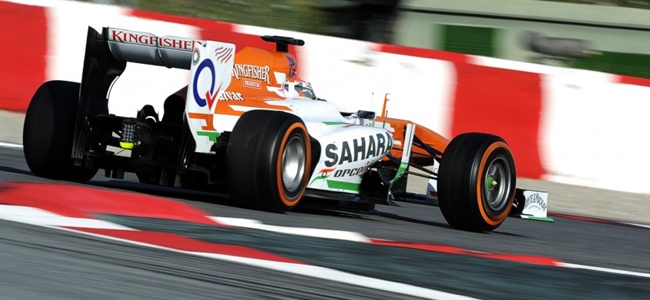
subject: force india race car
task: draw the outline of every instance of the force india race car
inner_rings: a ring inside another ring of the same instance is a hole
[[[498,228],[508,215],[546,220],[547,193],[517,189],[515,165],[511,150],[504,140],[494,135],[482,133],[466,133],[449,140],[431,130],[408,121],[386,117],[370,111],[340,112],[335,104],[316,97],[309,83],[297,80],[295,59],[288,51],[290,45],[303,46],[302,40],[278,36],[261,36],[263,40],[275,44],[275,51],[247,47],[236,53],[234,44],[167,36],[160,37],[147,33],[104,27],[101,33],[89,27],[81,82],[51,81],[43,83],[33,96],[26,114],[23,139],[25,159],[31,171],[39,177],[80,182],[89,181],[101,168],[109,178],[123,179],[125,172],[135,173],[141,183],[225,192],[238,204],[251,208],[279,212],[291,210],[302,201],[348,209],[373,209],[375,204],[396,204],[395,200],[438,204],[446,220],[452,227],[473,231],[487,231]],[[118,116],[110,112],[108,104],[111,87],[126,68],[128,62],[191,70],[189,84],[164,100],[164,113],[161,118],[151,105],[146,105],[133,117]],[[406,192],[406,175],[420,176],[429,180],[428,189],[423,186],[421,194]]]

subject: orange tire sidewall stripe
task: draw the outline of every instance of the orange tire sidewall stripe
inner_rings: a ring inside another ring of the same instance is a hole
[[[483,201],[483,195],[481,191],[483,186],[483,173],[485,169],[488,157],[498,148],[504,148],[510,150],[507,144],[503,142],[497,142],[490,145],[483,155],[481,160],[479,169],[478,174],[479,178],[477,180],[477,201],[479,210],[482,217],[485,222],[492,226],[496,226],[500,224],[504,218],[508,215],[511,207],[509,206],[500,214],[495,217],[498,221],[495,221],[491,218],[490,218],[486,212]]]
[[[311,165],[311,146],[305,125],[299,122],[296,122],[289,127],[284,135],[278,152],[278,156],[276,162],[276,181],[279,193],[280,199],[287,207],[292,207],[298,204],[299,201],[295,200],[301,198],[304,192],[306,185],[303,186],[299,194],[292,200],[287,197],[282,181],[282,158],[284,149],[289,138],[294,129],[301,129],[304,135],[306,154],[304,176],[301,181],[304,183],[309,179],[309,169]]]

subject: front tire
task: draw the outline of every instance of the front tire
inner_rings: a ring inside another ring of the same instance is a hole
[[[29,168],[35,175],[51,179],[84,182],[90,180],[96,173],[98,169],[78,167],[74,166],[71,156],[80,85],[79,83],[63,81],[49,81],[41,85],[32,98],[26,113],[23,130],[23,147],[26,162]]]
[[[310,138],[304,123],[300,118],[292,114],[277,111],[256,110],[247,112],[241,116],[231,133],[227,149],[226,160],[230,193],[235,201],[248,207],[277,212],[285,212],[291,210],[299,203],[306,188],[311,172],[311,145]]]
[[[440,208],[447,222],[453,227],[460,229],[472,231],[492,231],[501,225],[508,215],[514,201],[516,180],[516,173],[514,161],[510,148],[503,139],[493,135],[478,133],[465,133],[454,138],[447,147],[443,155],[439,170],[438,187],[438,198]]]

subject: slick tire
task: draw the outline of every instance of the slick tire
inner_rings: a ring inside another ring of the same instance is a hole
[[[71,157],[80,84],[75,82],[57,81],[49,81],[41,85],[33,96],[26,112],[23,130],[23,148],[26,162],[29,168],[35,175],[51,179],[84,182],[89,180],[97,173],[97,169],[74,167]]]
[[[508,215],[514,201],[516,181],[516,171],[513,157],[510,149],[504,140],[497,136],[479,133],[466,133],[458,136],[451,141],[443,154],[439,170],[438,187],[438,194],[439,206],[444,217],[450,226],[459,229],[478,232],[494,230],[502,224]]]
[[[277,111],[253,110],[242,115],[231,133],[226,153],[226,163],[228,175],[228,185],[230,194],[234,201],[247,207],[274,212],[286,212],[296,207],[304,194],[311,172],[311,145],[310,138],[304,123],[300,118],[292,114]]]

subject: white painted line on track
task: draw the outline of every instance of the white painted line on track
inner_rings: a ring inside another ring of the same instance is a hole
[[[279,262],[250,258],[210,253],[203,252],[187,251],[134,241],[64,228],[58,228],[67,231],[81,233],[81,234],[133,244],[175,252],[211,258],[226,261],[244,264],[268,269],[322,279],[384,291],[429,299],[470,300],[478,300],[476,298],[439,291],[406,284],[357,275],[323,267],[308,265]]]
[[[0,219],[29,224],[83,234],[126,243],[177,252],[234,262],[285,272],[345,283],[380,290],[431,299],[477,299],[469,297],[375,278],[356,275],[319,266],[270,261],[258,259],[203,252],[187,251],[103,235],[71,229],[66,227],[131,230],[135,230],[114,223],[92,219],[66,217],[43,210],[30,207],[10,205],[0,205]],[[343,231],[306,228],[296,228],[268,225],[255,220],[236,218],[214,217],[210,218],[227,225],[286,233],[328,238],[342,239],[360,242],[368,242],[368,238],[362,235]],[[645,273],[561,262],[555,265],[559,267],[587,270],[621,275],[650,278],[650,273]]]
[[[470,300],[474,298],[416,286],[369,277],[362,276],[318,266],[271,261],[211,253],[191,251],[187,251],[108,236],[90,233],[58,226],[132,230],[133,229],[109,222],[91,219],[66,217],[43,210],[30,207],[9,205],[0,205],[0,219],[24,223],[97,237],[136,245],[199,256],[245,264],[289,273],[302,275],[380,290],[423,298],[435,299]],[[625,275],[650,278],[650,274],[597,267],[566,263],[559,263],[558,267],[581,269]],[[260,222],[252,220],[232,218],[222,218],[212,217],[216,220],[230,222],[231,225],[240,224],[252,227],[271,229],[275,231],[285,231],[279,226],[264,225]],[[331,230],[332,234],[338,232]],[[322,236],[325,231],[318,234]]]
[[[312,277],[395,293],[430,299],[471,300],[478,299],[469,297],[401,283],[357,275],[323,267],[310,265],[279,262],[250,258],[203,252],[187,251],[124,239],[76,230],[58,226],[68,226],[92,228],[133,230],[133,229],[108,222],[91,219],[73,218],[62,216],[36,208],[22,206],[0,205],[0,219],[2,219],[87,235],[136,245],[211,258],[245,264],[284,272]]]
[[[624,223],[625,224],[637,227],[640,227],[650,229],[650,225],[641,224],[631,223],[626,223],[628,222]]]
[[[0,205],[0,219],[17,222],[43,226],[78,227],[83,228],[102,229],[135,230],[130,228],[113,223],[94,219],[68,217],[49,212],[49,211],[31,207],[10,205]]]
[[[0,205],[0,219],[70,231],[116,240],[157,248],[167,249],[172,251],[212,257],[216,258],[270,268],[281,271],[310,275],[313,270],[307,270],[306,273],[296,271],[292,268],[281,267],[288,263],[271,262],[271,265],[267,266],[268,261],[256,259],[210,253],[185,251],[149,244],[127,240],[70,229],[64,227],[72,227],[102,229],[135,230],[134,229],[109,222],[92,219],[66,217],[44,210],[27,206],[9,205]],[[212,216],[210,218],[223,224],[232,226],[265,230],[282,233],[346,240],[366,243],[370,240],[363,235],[358,233],[336,230],[305,228],[299,228],[268,225],[256,220],[237,218],[216,217]],[[598,267],[560,262],[555,266],[576,269],[582,269],[616,274],[650,278],[650,274],[645,273]],[[333,280],[337,279],[315,276],[315,277]],[[471,298],[452,298],[456,299],[473,299]],[[363,282],[368,282],[365,276]],[[332,271],[326,268],[321,269]],[[367,287],[378,288],[373,286]],[[366,286],[362,284],[357,285]]]
[[[431,299],[467,300],[476,298],[449,293],[396,282],[357,275],[323,267],[270,261],[261,261],[257,260],[253,265],[290,273],[318,278],[354,285],[401,294]],[[248,264],[253,259],[206,253],[193,253],[198,255]]]
[[[650,273],[646,273],[622,270],[591,266],[575,264],[567,263],[558,263],[557,265],[561,267],[571,268],[578,269],[583,269],[602,272],[606,273],[610,273],[622,275],[626,275],[639,277],[650,278]]]
[[[257,220],[238,218],[232,218],[211,216],[210,218],[221,224],[245,228],[257,229],[281,233],[321,238],[344,240],[357,242],[370,243],[370,239],[362,234],[354,232],[335,230],[320,229],[310,228],[290,227],[267,225]]]
[[[301,275],[317,278],[384,291],[429,299],[470,300],[479,300],[477,298],[424,288],[412,285],[395,282],[357,275],[323,267],[310,265],[279,262],[250,258],[210,253],[203,252],[187,251],[114,237],[80,231],[67,228],[61,228],[54,226],[44,226],[52,228],[75,233],[142,246],[204,257],[249,265],[278,271]]]
[[[0,147],[15,148],[23,148],[23,145],[19,144],[16,144],[4,142],[0,142]]]

